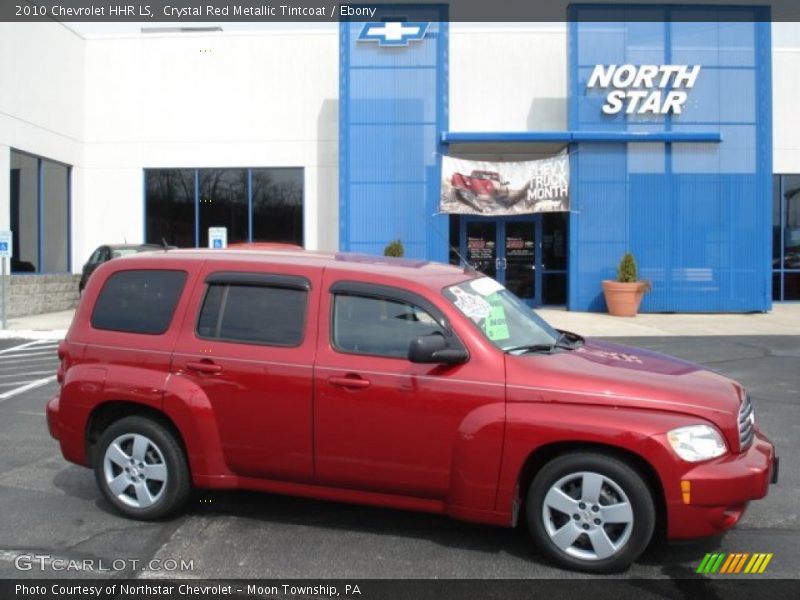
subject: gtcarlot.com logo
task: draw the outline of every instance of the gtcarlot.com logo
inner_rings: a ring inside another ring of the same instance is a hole
[[[764,573],[773,556],[773,553],[707,553],[698,567],[696,573],[701,574],[759,574]]]
[[[194,571],[194,560],[176,559],[154,559],[147,561],[143,561],[136,559],[116,559],[112,560],[94,559],[83,559],[79,560],[55,557],[45,554],[19,554],[14,559],[14,567],[20,571],[54,571],[58,572],[91,571],[103,572],[118,571]]]

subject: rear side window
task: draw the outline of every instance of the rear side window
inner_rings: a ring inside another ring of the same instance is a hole
[[[210,284],[198,320],[197,333],[199,337],[228,341],[288,347],[300,345],[303,336],[308,292],[306,290],[274,286],[258,285],[224,284]]]
[[[95,329],[154,335],[163,334],[168,329],[187,278],[186,272],[173,270],[128,270],[115,272],[106,281],[95,304],[91,318],[91,324]]]

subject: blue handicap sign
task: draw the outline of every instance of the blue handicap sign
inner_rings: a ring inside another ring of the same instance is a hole
[[[216,248],[222,248],[222,240],[220,239],[214,239],[213,242],[213,247]]]
[[[8,242],[4,241],[0,242],[0,252],[4,252],[2,253],[8,252]]]

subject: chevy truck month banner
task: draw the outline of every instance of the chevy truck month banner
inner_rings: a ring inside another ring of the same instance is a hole
[[[553,157],[538,160],[514,162],[497,162],[475,161],[444,156],[442,162],[442,189],[439,210],[443,213],[491,216],[502,216],[546,212],[569,212],[569,156],[565,151]]]

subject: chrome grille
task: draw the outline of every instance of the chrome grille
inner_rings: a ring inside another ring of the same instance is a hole
[[[750,396],[746,394],[741,404],[738,415],[738,424],[740,447],[740,451],[747,449],[753,441],[754,433],[754,413]]]

